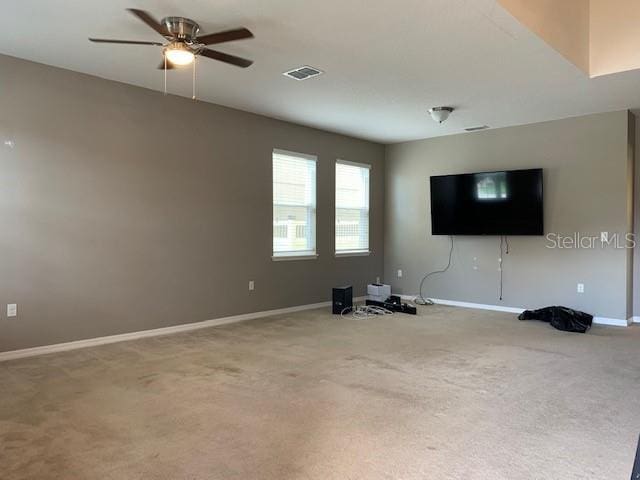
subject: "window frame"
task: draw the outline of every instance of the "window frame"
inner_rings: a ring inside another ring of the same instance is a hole
[[[286,261],[309,260],[314,260],[318,258],[317,232],[318,216],[317,210],[318,198],[318,157],[314,155],[277,148],[273,148],[271,156],[271,191],[272,195],[271,210],[271,237],[272,241],[271,256],[272,261]],[[290,156],[315,162],[315,179],[314,191],[315,195],[314,210],[313,241],[313,251],[306,250],[298,253],[292,251],[279,253],[275,252],[274,235],[274,178],[273,173],[274,157],[277,154]]]
[[[368,256],[372,254],[371,245],[371,187],[372,165],[370,164],[345,160],[339,158],[335,160],[334,169],[334,220],[333,224],[334,228],[334,255],[336,258],[351,257]],[[368,208],[367,212],[368,218],[367,249],[357,250],[337,250],[337,211],[338,207],[337,200],[337,170],[339,164],[363,168],[369,170],[368,189]]]

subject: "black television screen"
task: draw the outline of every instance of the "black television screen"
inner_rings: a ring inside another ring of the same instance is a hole
[[[430,177],[432,234],[437,235],[543,235],[543,180],[542,169],[487,172]]]

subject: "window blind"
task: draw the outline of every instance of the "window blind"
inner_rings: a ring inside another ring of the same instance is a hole
[[[354,253],[369,252],[369,195],[370,165],[359,164],[338,160],[336,164],[336,192],[335,237],[336,253]]]
[[[273,257],[280,257],[316,255],[316,160],[314,156],[278,150],[273,150]]]

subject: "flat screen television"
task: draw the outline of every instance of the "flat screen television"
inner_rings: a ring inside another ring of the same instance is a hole
[[[430,177],[432,235],[544,235],[543,216],[543,169],[527,169],[463,174]]]

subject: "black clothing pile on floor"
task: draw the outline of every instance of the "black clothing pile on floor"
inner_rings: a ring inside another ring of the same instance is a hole
[[[518,320],[540,320],[549,323],[554,327],[559,330],[571,332],[585,333],[592,325],[593,316],[586,313],[561,306],[553,306],[535,310],[526,310],[518,316]]]

